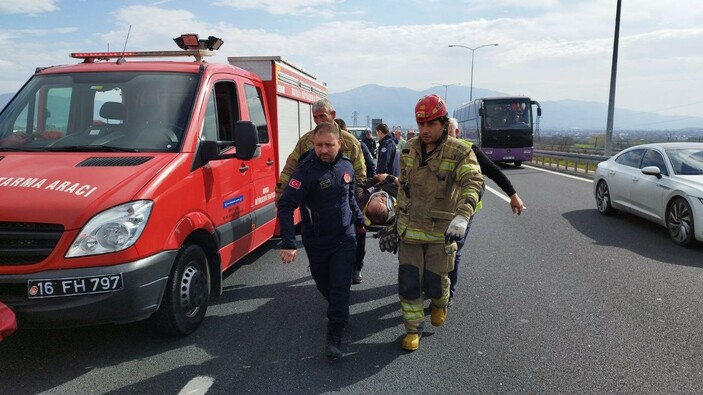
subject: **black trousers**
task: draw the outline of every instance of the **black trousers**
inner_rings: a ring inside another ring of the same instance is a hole
[[[356,259],[355,263],[354,270],[360,271],[363,267],[364,263],[365,252],[366,238],[366,234],[362,234],[356,233]]]
[[[330,323],[341,324],[345,325],[348,320],[352,273],[354,269],[356,249],[356,242],[354,237],[348,236],[338,246],[323,249],[305,246],[310,264],[311,273],[318,289],[328,302],[327,316]]]

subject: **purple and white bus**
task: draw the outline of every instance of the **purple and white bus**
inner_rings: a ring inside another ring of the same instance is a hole
[[[453,115],[457,120],[459,125],[459,137],[471,140],[494,162],[511,162],[518,166],[524,161],[532,160],[533,147],[534,120],[532,106],[537,106],[536,116],[541,117],[541,108],[538,102],[526,97],[487,97],[476,99],[456,109]]]

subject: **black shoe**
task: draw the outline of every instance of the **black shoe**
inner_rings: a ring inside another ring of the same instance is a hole
[[[453,297],[450,297],[448,300],[447,306],[448,308],[452,306],[453,302]]]
[[[352,283],[355,284],[360,284],[362,281],[362,277],[360,273],[360,270],[354,270],[353,272]]]
[[[341,346],[341,337],[336,339],[328,340],[326,347],[326,354],[327,358],[331,360],[335,360],[341,358],[343,354],[340,348]]]
[[[328,323],[327,337],[326,346],[326,356],[331,360],[335,360],[343,356],[341,349],[341,343],[342,333],[344,326],[341,324],[332,323]]]

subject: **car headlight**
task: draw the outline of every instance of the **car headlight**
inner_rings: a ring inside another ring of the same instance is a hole
[[[132,246],[138,239],[146,225],[153,205],[153,201],[141,200],[120,205],[101,212],[90,220],[80,231],[66,254],[66,258],[76,257],[117,252]]]

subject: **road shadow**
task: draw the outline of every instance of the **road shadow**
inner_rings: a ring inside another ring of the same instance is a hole
[[[604,216],[594,209],[588,209],[568,212],[562,215],[575,229],[594,241],[595,245],[623,248],[641,256],[662,262],[679,265],[695,267],[703,267],[703,243],[695,243],[688,248],[678,246],[672,242],[668,235],[666,228],[631,214],[621,212],[613,216]]]
[[[402,329],[396,284],[384,285],[373,288],[352,288],[352,315],[343,340],[344,359],[329,362],[323,355],[326,326],[326,303],[317,290],[310,276],[306,275],[294,279],[253,286],[228,282],[223,294],[211,302],[206,319],[196,332],[187,337],[166,337],[153,330],[149,321],[123,325],[105,325],[80,328],[47,330],[37,329],[21,330],[0,344],[0,393],[33,394],[46,391],[59,393],[176,394],[194,377],[206,377],[213,382],[207,394],[256,393],[316,393],[336,392],[376,374],[398,357],[404,354],[399,345]],[[230,275],[256,260],[256,254],[265,254],[259,250],[226,273]],[[119,384],[125,373],[132,374],[129,385]],[[94,387],[86,388],[86,382],[93,383]],[[266,247],[275,248],[275,242]]]

